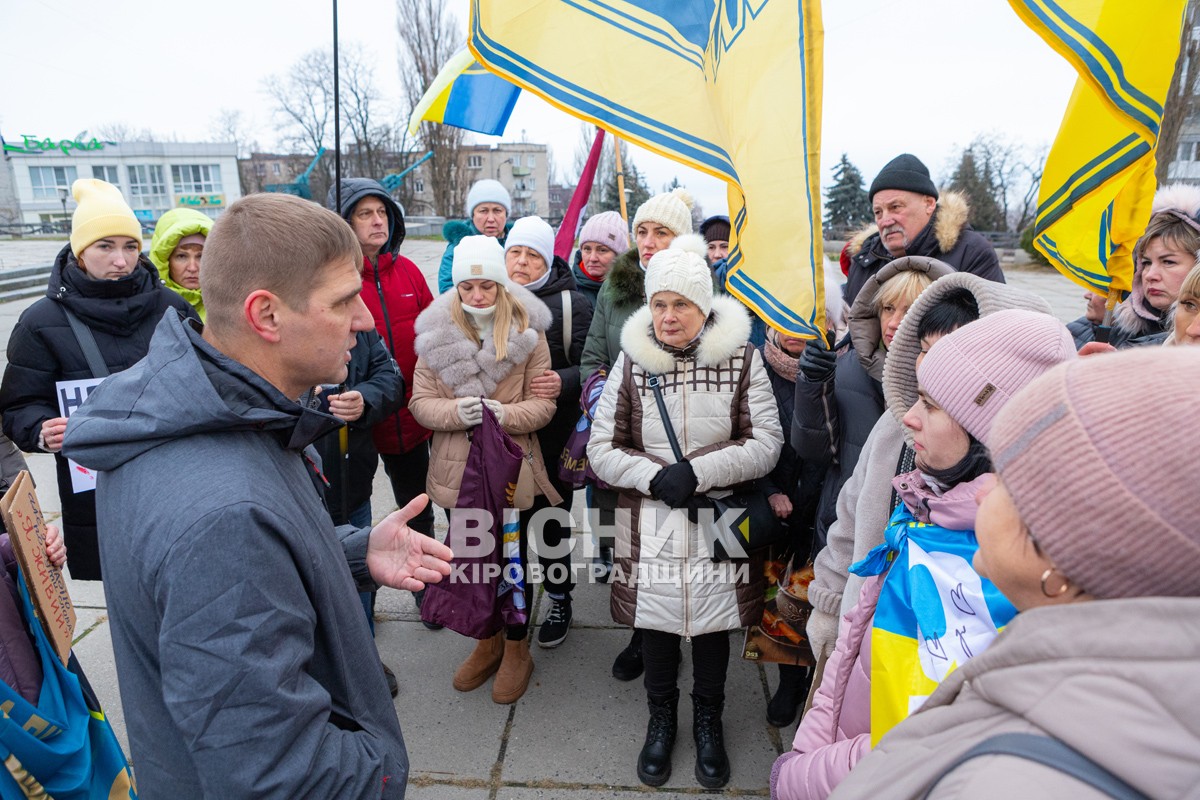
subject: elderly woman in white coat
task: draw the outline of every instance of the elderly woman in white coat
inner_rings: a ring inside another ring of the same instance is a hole
[[[679,694],[676,683],[682,638],[691,642],[693,667],[693,732],[697,749],[695,775],[703,787],[724,786],[730,775],[721,722],[730,646],[728,632],[759,621],[763,594],[761,563],[756,559],[742,572],[713,565],[708,543],[688,514],[703,503],[703,496],[765,476],[776,464],[783,442],[775,398],[759,352],[747,343],[751,325],[745,309],[733,298],[715,297],[701,238],[687,234],[651,258],[645,276],[646,305],[631,316],[622,329],[621,349],[596,413],[588,454],[597,476],[619,490],[617,560],[612,579],[613,620],[642,631],[650,721],[637,768],[639,779],[649,786],[663,785],[670,776]],[[667,412],[685,459],[676,462],[650,381],[658,377]]]

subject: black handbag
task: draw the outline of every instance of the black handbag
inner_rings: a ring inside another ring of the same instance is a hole
[[[689,508],[689,516],[700,525],[712,550],[712,561],[720,562],[746,558],[751,552],[787,542],[789,537],[787,529],[771,508],[764,491],[752,488],[734,491],[725,497],[717,498],[701,495],[702,506],[694,516]],[[684,460],[662,393],[660,376],[650,375],[647,382],[653,391],[669,444],[677,461]]]

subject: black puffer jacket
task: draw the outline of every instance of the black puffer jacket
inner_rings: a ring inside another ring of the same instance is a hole
[[[585,295],[579,291],[570,267],[564,259],[556,256],[550,268],[550,277],[543,286],[533,292],[547,307],[551,315],[551,322],[546,335],[551,357],[552,368],[560,377],[562,385],[554,417],[537,434],[547,472],[559,493],[569,501],[570,490],[559,483],[557,467],[562,450],[581,415],[579,403],[581,388],[580,363],[592,318],[592,306]],[[570,348],[565,348],[563,330],[564,322],[563,292],[566,292],[571,314]]]
[[[378,453],[372,434],[372,428],[400,408],[404,402],[404,379],[376,330],[357,333],[344,385],[346,390],[361,392],[364,403],[363,414],[359,419],[348,424],[348,456],[346,467],[348,481],[343,481],[343,467],[340,446],[340,432],[336,431],[320,438],[314,444],[322,460],[322,469],[328,484],[324,491],[325,501],[335,525],[348,524],[348,515],[371,498],[373,480],[378,466]],[[347,503],[341,502],[344,487]],[[322,410],[328,410],[327,402],[322,405]]]
[[[0,405],[4,433],[25,452],[39,452],[38,441],[43,422],[60,416],[55,382],[94,378],[63,309],[68,307],[92,332],[110,374],[125,370],[145,356],[155,327],[169,308],[186,317],[199,320],[189,303],[163,285],[153,264],[143,254],[132,274],[117,280],[92,280],[84,273],[68,245],[57,255],[44,297],[22,312],[8,342],[6,367],[0,389]],[[73,579],[101,579],[96,537],[95,492],[73,493],[68,460],[56,454],[57,478],[63,516],[63,534],[69,553],[69,567]]]

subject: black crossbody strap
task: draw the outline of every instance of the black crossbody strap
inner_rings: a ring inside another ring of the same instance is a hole
[[[647,382],[654,393],[657,405],[669,444],[677,461],[683,461],[684,458],[666,407],[661,387],[661,376],[649,375]]]
[[[994,736],[972,747],[944,770],[925,793],[923,799],[927,797],[944,777],[965,762],[982,755],[1006,755],[1027,759],[1063,773],[1116,800],[1148,800],[1148,797],[1091,759],[1057,739],[1029,733],[1007,733]]]
[[[92,331],[70,310],[63,306],[64,313],[92,374],[94,378],[107,378],[110,373],[98,347]]]

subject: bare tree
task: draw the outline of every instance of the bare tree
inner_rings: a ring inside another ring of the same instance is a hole
[[[1019,233],[1033,222],[1042,172],[1048,148],[1045,144],[1034,147],[1014,141],[1001,134],[988,133],[977,135],[953,161],[956,174],[962,167],[964,158],[969,155],[980,184],[972,195],[982,192],[983,199],[976,198],[972,208],[973,222],[980,214],[985,226],[992,227],[1000,220],[1010,230]],[[988,215],[987,208],[994,202],[997,212]]]
[[[124,121],[111,121],[98,126],[93,134],[99,139],[117,142],[152,142],[163,141],[161,137],[148,128],[136,128]]]
[[[213,118],[210,124],[210,133],[214,142],[225,143],[233,143],[237,150],[237,158],[246,158],[255,145],[250,139],[247,129],[247,125],[240,110],[227,108],[221,108]]]
[[[1179,55],[1165,101],[1157,146],[1156,180],[1159,186],[1167,183],[1170,163],[1177,158],[1178,141],[1184,125],[1196,114],[1197,69],[1200,65],[1200,41],[1197,37],[1195,27],[1200,17],[1197,0],[1188,0],[1183,22]]]
[[[441,0],[396,0],[397,30],[401,45],[398,64],[409,113],[415,107],[442,67],[464,44],[456,19]],[[420,128],[420,140],[424,149],[435,153],[427,165],[427,173],[437,212],[447,216],[458,216],[466,194],[466,172],[462,165],[464,130],[452,126],[423,122]]]
[[[307,52],[284,74],[272,75],[263,81],[263,89],[274,103],[272,114],[279,128],[280,142],[285,151],[316,154],[332,137],[333,104],[332,59],[329,52],[317,49]],[[329,159],[321,159],[308,179],[315,198],[323,198],[331,183],[332,173]]]

